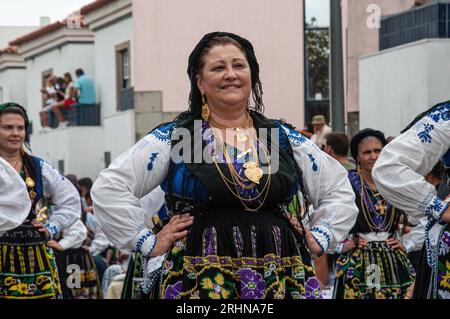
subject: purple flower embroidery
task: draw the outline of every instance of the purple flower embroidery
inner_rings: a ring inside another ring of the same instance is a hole
[[[180,294],[182,289],[182,281],[179,281],[173,285],[169,285],[166,290],[165,297],[167,299],[179,299]]]
[[[441,247],[444,248],[450,248],[450,233],[447,231],[446,230],[443,234],[443,235],[441,239]]]
[[[241,299],[261,299],[266,289],[266,285],[263,279],[262,275],[250,269],[246,268],[241,270]]]
[[[316,277],[312,277],[308,279],[305,285],[306,291],[305,298],[308,299],[322,299],[322,298],[319,281],[318,281]]]
[[[351,268],[348,268],[347,272],[346,276],[347,274],[347,278],[353,278],[354,276],[355,271],[353,267],[349,267]]]

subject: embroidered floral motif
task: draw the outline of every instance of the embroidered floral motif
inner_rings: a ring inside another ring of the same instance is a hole
[[[435,197],[431,203],[426,207],[425,212],[428,217],[434,219],[438,221],[441,217],[443,212],[444,212],[448,205],[444,205],[444,202],[442,201],[437,197]]]
[[[148,134],[155,136],[154,137],[157,139],[163,142],[167,142],[167,144],[170,144],[170,138],[171,132],[175,124],[173,123],[168,123],[168,124],[161,126],[155,129]]]
[[[306,142],[306,137],[304,136],[300,133],[291,128],[284,126],[282,127],[285,128],[288,130],[288,138],[293,146],[299,146],[304,143]]]
[[[314,156],[312,154],[308,154],[308,156],[311,162],[313,163],[312,168],[315,173],[318,169],[318,165],[316,164]]]
[[[182,289],[182,281],[179,281],[172,285],[167,286],[165,297],[167,299],[179,299],[180,294]]]
[[[314,277],[310,277],[312,278],[309,278],[305,285],[306,291],[305,298],[308,299],[322,299],[322,298],[319,281]]]
[[[444,231],[444,232],[441,239],[441,248],[450,248],[450,232],[446,231]]]
[[[152,155],[150,157],[149,162],[147,166],[148,171],[151,171],[153,168],[153,164],[157,157],[157,155],[160,153],[154,152],[156,153],[152,153]]]
[[[436,123],[439,123],[439,121],[449,121],[450,119],[450,104],[445,104],[435,109],[426,116],[426,117],[430,119]],[[425,123],[423,126],[423,130],[418,133],[418,136],[422,143],[426,143],[426,142],[430,143],[432,142],[432,138],[430,134],[433,130],[435,126],[429,123]]]
[[[438,281],[441,287],[443,287],[450,290],[450,273],[446,272],[445,272],[438,275]]]
[[[434,126],[432,124],[426,123],[424,125],[424,130],[418,133],[418,135],[420,139],[423,143],[426,142],[431,143],[432,138],[431,137],[429,133],[434,129]]]
[[[263,297],[266,286],[265,282],[262,275],[250,269],[246,268],[241,270],[241,299],[259,299]]]
[[[225,280],[224,276],[220,273],[217,273],[213,280],[209,278],[204,278],[201,282],[201,287],[204,289],[209,291],[208,296],[212,299],[226,299],[230,297],[230,295],[231,289],[230,291],[231,286],[230,284],[225,282]]]

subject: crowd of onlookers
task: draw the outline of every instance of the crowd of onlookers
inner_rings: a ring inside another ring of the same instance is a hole
[[[68,72],[64,73],[64,77],[58,77],[52,74],[48,79],[45,88],[41,89],[44,102],[44,108],[39,112],[41,125],[43,128],[50,127],[49,115],[53,113],[56,118],[58,123],[58,127],[62,128],[66,127],[69,123],[64,117],[63,110],[69,110],[76,105],[91,105],[96,103],[96,97],[94,84],[91,78],[81,69],[77,69],[75,72],[77,79],[76,81],[73,80],[72,75]]]

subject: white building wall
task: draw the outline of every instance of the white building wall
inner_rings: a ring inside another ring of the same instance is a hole
[[[359,63],[360,89],[360,129],[368,127],[384,131],[387,136],[395,136],[420,113],[437,103],[450,99],[450,65],[449,61],[450,51],[450,40],[444,39],[429,39],[394,48],[361,58]]]
[[[127,18],[105,28],[100,29],[95,32],[95,79],[97,90],[97,95],[102,105],[102,111],[104,116],[107,117],[116,113],[117,98],[116,93],[116,74],[115,47],[125,42],[130,41],[131,65],[133,68],[134,62],[134,57],[132,38],[132,18]],[[131,72],[131,84],[133,87],[133,77],[134,71],[132,68]]]
[[[42,107],[42,96],[40,91],[42,88],[42,72],[52,69],[54,75],[61,76],[66,72],[70,72],[75,82],[76,79],[75,72],[76,68],[82,68],[86,74],[93,78],[94,70],[94,48],[93,44],[68,44],[35,57],[26,61],[27,69],[27,105],[30,118],[33,122],[34,134],[41,129],[39,118],[39,112]]]
[[[2,96],[0,96],[0,103],[9,102],[16,102],[20,104],[25,106],[27,101],[26,98],[27,95],[26,90],[26,69],[5,69],[0,72],[0,86],[2,92]]]
[[[263,85],[265,110],[267,116],[273,118],[283,118],[295,125],[301,127],[304,118],[303,73],[303,1],[295,0],[284,0],[279,2],[271,0],[211,0],[207,1],[199,0],[133,0],[133,17],[136,58],[135,90],[139,92],[154,91],[163,91],[163,112],[179,112],[187,109],[190,85],[186,71],[189,54],[204,34],[215,31],[226,31],[236,33],[251,40],[260,66],[260,77]]]
[[[100,170],[104,168],[103,147],[103,131],[101,127],[70,127],[62,130],[54,130],[46,134],[32,135],[30,143],[34,155],[44,159],[56,168],[58,168],[58,160],[64,160],[64,174],[76,174],[78,178],[86,177],[97,178]]]
[[[52,69],[54,75],[61,76],[66,72],[70,72],[76,81],[75,70],[81,67],[95,82],[94,73],[94,44],[69,44],[44,53],[26,61],[27,67],[27,103],[29,116],[33,123],[33,133],[31,137],[31,146],[34,154],[44,159],[58,169],[58,160],[64,160],[65,174],[75,174],[79,177],[87,177],[96,178],[100,170],[104,168],[104,135],[102,127],[69,127],[65,129],[54,129],[43,133],[39,119],[39,112],[42,107],[42,99],[40,91],[42,87],[42,72]]]
[[[104,130],[105,151],[111,152],[111,159],[113,160],[122,153],[135,144],[135,116],[134,110],[130,110],[122,112],[117,110],[117,102],[119,98],[116,92],[116,46],[130,41],[131,86],[133,86],[134,66],[134,55],[132,35],[133,31],[132,18],[130,17],[119,21],[106,27],[95,30],[95,78],[98,98],[101,103],[102,123]]]
[[[113,160],[128,149],[135,144],[135,114],[134,110],[128,110],[123,112],[119,112],[111,116],[104,118],[103,122],[104,126],[105,151],[111,152],[111,159]]]
[[[38,28],[39,27],[34,27],[32,26],[28,27],[0,26],[0,49],[2,49],[8,47],[8,43],[26,34],[30,33]]]

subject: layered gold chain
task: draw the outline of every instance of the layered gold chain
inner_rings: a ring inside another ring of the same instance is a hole
[[[264,203],[267,197],[270,186],[271,178],[271,169],[269,152],[266,146],[259,142],[254,129],[252,118],[248,115],[243,127],[250,129],[250,140],[247,135],[243,134],[239,127],[235,131],[239,142],[245,142],[249,140],[250,147],[237,157],[251,153],[254,160],[245,162],[244,165],[245,170],[244,173],[245,177],[242,177],[236,170],[233,165],[233,161],[230,157],[226,148],[226,143],[221,140],[217,133],[217,129],[230,129],[219,125],[210,119],[209,123],[213,133],[214,142],[213,143],[213,161],[223,181],[232,194],[239,199],[245,208],[250,211],[257,211]],[[259,180],[263,175],[262,170],[259,166],[258,149],[258,143],[265,156],[268,164],[268,175],[265,183],[258,195],[252,198],[243,198],[239,193],[239,188],[245,190],[249,190],[255,187],[259,184]],[[220,143],[220,148],[230,173],[231,179],[228,178],[222,171],[217,160],[216,155],[218,154],[217,150],[216,143]],[[263,196],[261,203],[257,208],[250,208],[247,203],[254,201]]]

